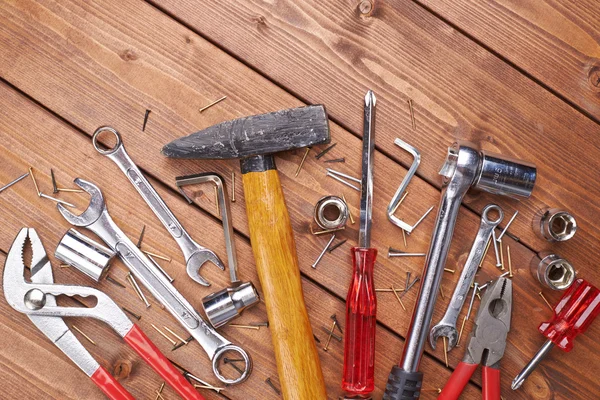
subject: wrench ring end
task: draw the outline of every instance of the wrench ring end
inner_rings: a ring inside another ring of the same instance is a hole
[[[251,372],[252,368],[252,362],[249,355],[247,354],[245,350],[238,346],[232,344],[228,344],[217,349],[213,357],[212,368],[213,366],[213,372],[218,379],[222,382],[226,384],[233,385],[241,383],[246,380],[249,376]],[[227,351],[232,351],[237,353],[242,356],[245,364],[245,367],[242,374],[238,378],[234,379],[228,379],[223,376],[219,370],[218,365],[221,358]]]

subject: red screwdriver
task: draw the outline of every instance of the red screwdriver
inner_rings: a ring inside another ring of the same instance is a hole
[[[374,389],[374,372],[376,317],[376,299],[373,278],[373,270],[378,250],[370,247],[371,236],[373,181],[374,130],[376,97],[370,89],[365,96],[361,195],[360,222],[358,246],[351,249],[353,262],[353,274],[346,301],[346,324],[342,388],[345,393],[345,399],[359,398],[364,399],[369,398]]]
[[[538,329],[548,339],[532,359],[514,379],[511,386],[513,390],[518,389],[537,366],[555,345],[567,352],[572,350],[575,337],[586,330],[600,312],[600,290],[583,279],[577,279],[565,293],[554,309],[554,318],[549,322],[543,322]]]

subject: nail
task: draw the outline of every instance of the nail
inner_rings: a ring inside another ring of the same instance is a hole
[[[407,277],[406,275],[405,291],[408,290],[409,281],[410,281],[411,272],[409,271],[407,271],[406,273]]]
[[[127,278],[129,281],[134,290],[140,299],[140,300],[144,302],[146,306],[147,309],[151,306],[150,304],[141,290],[137,282],[134,277],[130,272],[127,276]]]
[[[320,254],[317,259],[312,265],[312,268],[315,269],[323,257],[325,253],[335,238],[337,236],[334,234],[332,234],[332,236],[325,247]]]
[[[554,311],[553,307],[551,305],[545,297],[541,291],[538,294],[541,296],[544,301],[552,311]]]
[[[36,191],[38,195],[39,198],[41,193],[40,191],[37,182],[33,173],[33,169],[30,165],[29,170],[29,174],[31,177],[31,178],[33,181]]]
[[[147,251],[143,251],[143,253],[152,257],[156,258],[169,262],[171,262],[171,258],[170,258],[166,256],[161,255]]]
[[[448,359],[447,348],[447,339],[444,335],[443,337],[444,350],[445,360],[446,367],[449,367]]]
[[[338,158],[336,159],[332,159],[324,161],[326,163],[345,163],[345,158]]]
[[[504,263],[503,248],[503,244],[501,239],[497,241],[500,249],[501,268],[502,272],[503,271],[505,270]]]
[[[398,295],[397,291],[396,290],[392,285],[391,288],[395,296],[399,302],[404,311],[406,311],[406,308]]]
[[[140,319],[141,321],[141,316],[124,307],[122,307],[123,311],[124,311],[129,314],[133,317],[139,321]]]
[[[235,196],[235,191],[236,175],[234,171],[232,171],[232,189],[231,202],[235,202],[236,201]]]
[[[517,209],[503,230],[497,238],[497,239],[499,242],[507,231],[510,226],[517,216],[519,212]]]
[[[138,249],[141,248],[142,243],[145,235],[146,225],[145,226],[144,224],[142,229],[138,240],[136,246]]]
[[[360,188],[354,185],[335,175],[329,172],[327,172],[325,176],[330,177],[345,185],[354,189],[360,192]]]
[[[461,327],[458,338],[457,342],[456,347],[458,347],[462,336],[463,331],[467,318],[468,317],[464,316]]]
[[[492,242],[494,246],[495,255],[496,259],[496,267],[500,268],[502,266],[499,254],[497,238],[496,237],[495,231],[496,230],[492,231]]]
[[[226,96],[224,96],[220,98],[207,105],[199,110],[200,114],[201,113],[207,109],[211,107],[224,100],[228,97]]]
[[[174,346],[177,345],[177,342],[168,336],[157,327],[153,324],[150,325],[162,336],[174,345]]]
[[[29,172],[24,174],[7,184],[0,188],[0,193],[5,190],[12,186],[18,182],[26,178],[30,174]]]
[[[509,277],[512,278],[513,276],[512,267],[512,263],[510,250],[510,246],[507,246],[507,254],[509,269]]]
[[[407,247],[406,233],[404,229],[401,229],[403,238],[403,242],[406,249]]]
[[[275,387],[271,380],[271,378],[267,378],[265,381],[273,390],[277,395],[281,395],[281,394],[280,390]]]
[[[43,193],[39,193],[39,196],[46,199],[53,201],[59,204],[62,204],[69,207],[75,208],[75,205],[72,204],[67,202],[47,195]]]
[[[172,330],[166,326],[163,326],[163,328],[175,337],[181,342],[185,344],[183,345],[187,345],[188,343],[188,341],[187,341],[180,336]]]
[[[162,398],[162,392],[165,386],[165,382],[163,382],[160,387],[158,391],[157,392],[156,391],[157,395],[155,399],[155,400],[159,400],[157,399]]]
[[[482,257],[481,259],[478,267],[481,268],[484,261],[487,255],[488,251],[490,247],[492,238],[491,237],[488,241]]]
[[[142,131],[143,132],[144,132],[146,127],[149,115],[151,111],[152,110],[147,109],[146,108],[143,122]]]
[[[150,260],[154,265],[167,279],[170,283],[174,282],[174,278],[171,277],[158,263],[152,256],[148,255],[148,257]]]
[[[444,268],[444,271],[449,272],[453,274],[455,273],[455,270],[453,270],[448,268]]]
[[[305,153],[302,159],[300,164],[297,169],[295,173],[295,177],[297,177],[299,174],[307,157],[310,150],[310,147],[307,147],[305,151]]]
[[[51,173],[51,177],[53,189],[53,194],[57,194],[58,193],[58,189],[56,180],[54,172],[52,168],[50,169]]]
[[[245,329],[259,330],[260,328],[261,327],[249,325],[231,324],[228,325],[228,326]]]
[[[74,325],[72,325],[72,328],[82,335],[84,338],[94,345],[96,345],[96,343],[88,336],[84,333],[78,328]]]
[[[324,351],[328,351],[328,348],[333,334],[333,330],[335,327],[336,322],[334,321],[333,321],[331,329],[327,332],[329,332],[329,335],[326,343],[324,347],[323,348]]]
[[[317,160],[324,156],[326,154],[337,145],[337,143],[333,143],[333,144],[329,146],[325,149],[316,155],[315,157]]]
[[[343,341],[342,340],[342,337],[338,335],[337,335],[332,331],[328,330],[326,327],[322,326],[321,327],[321,328],[323,331],[329,335],[330,335],[339,342]],[[337,324],[338,323],[334,323],[333,326],[336,326]],[[336,328],[334,327],[332,327],[332,330]]]
[[[343,331],[339,322],[337,319],[336,314],[334,314],[330,316],[330,320],[331,319],[336,323],[336,327],[343,335]]]
[[[347,242],[347,239],[345,239],[341,241],[330,247],[328,250],[329,253],[333,252],[336,249],[342,245]]]
[[[395,214],[395,213],[404,200],[407,196],[409,192],[407,191],[406,191],[392,211],[391,215]]]

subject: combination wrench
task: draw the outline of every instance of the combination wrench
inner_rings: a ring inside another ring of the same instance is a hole
[[[75,226],[86,228],[100,237],[111,249],[117,253],[131,272],[147,289],[180,323],[198,342],[205,351],[212,362],[213,372],[220,381],[229,384],[237,384],[247,379],[252,367],[252,363],[247,353],[238,346],[234,345],[218,333],[210,326],[152,262],[137,247],[114,222],[108,212],[104,198],[99,188],[96,185],[76,177],[74,183],[90,195],[90,203],[87,209],[80,215],[73,214],[62,205],[58,204],[58,210],[67,221]],[[220,358],[228,351],[239,353],[245,363],[245,368],[239,377],[235,379],[227,379],[220,372],[218,367]]]
[[[211,250],[200,245],[193,240],[162,199],[150,183],[143,175],[126,151],[119,133],[112,127],[105,126],[97,129],[92,136],[92,142],[94,147],[99,153],[108,157],[119,167],[178,244],[182,251],[186,262],[186,271],[191,278],[198,283],[205,286],[210,286],[209,282],[200,275],[199,271],[203,264],[210,261],[222,270],[226,269],[218,256]],[[112,133],[116,140],[115,146],[111,148],[104,147],[98,142],[100,135],[105,132]]]
[[[480,227],[457,284],[447,309],[441,321],[432,328],[429,335],[429,340],[432,347],[435,351],[437,339],[442,336],[448,338],[448,351],[456,346],[458,338],[458,332],[456,325],[460,312],[464,304],[472,282],[482,259],[485,248],[491,237],[493,231],[503,219],[504,215],[500,207],[494,204],[489,204],[483,209],[481,218]],[[489,219],[489,213],[494,210],[498,213],[498,218],[494,220]]]

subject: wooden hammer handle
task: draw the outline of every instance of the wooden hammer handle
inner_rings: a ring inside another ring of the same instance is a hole
[[[243,174],[243,182],[251,243],[266,305],[283,398],[287,400],[322,399],[327,398],[324,380],[318,354],[304,301],[294,237],[277,170],[269,169],[261,172],[248,172]]]

